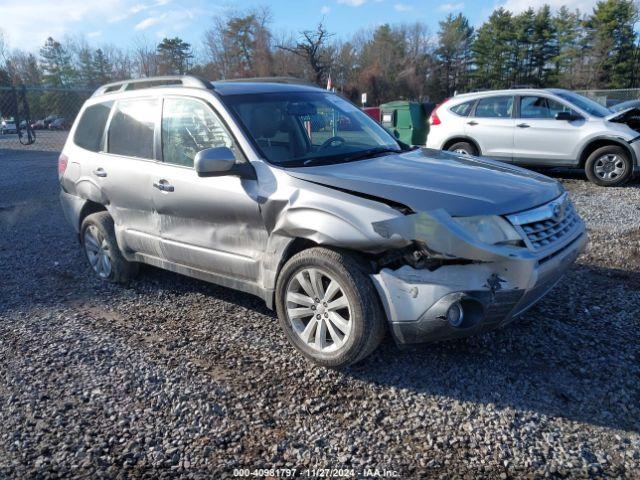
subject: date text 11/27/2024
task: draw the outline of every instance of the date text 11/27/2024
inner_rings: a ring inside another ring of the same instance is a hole
[[[361,471],[347,468],[342,469],[320,468],[307,468],[303,469],[287,468],[257,469],[242,468],[233,470],[233,477],[266,478],[310,478],[314,479],[319,478],[400,478],[400,473],[395,470],[391,470],[376,468],[366,468]]]

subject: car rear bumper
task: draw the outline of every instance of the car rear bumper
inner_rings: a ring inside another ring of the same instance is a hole
[[[86,202],[86,200],[80,197],[68,193],[61,189],[60,196],[60,202],[66,219],[74,228],[77,234],[79,231],[79,220],[81,211]]]
[[[555,286],[586,245],[587,237],[583,227],[570,242],[553,255],[540,260],[512,260],[496,263],[477,263],[443,266],[434,271],[414,269],[406,266],[394,271],[384,269],[372,277],[383,303],[394,339],[400,344],[424,343],[467,336],[491,330],[506,324],[535,304]],[[448,309],[457,303],[465,313],[459,324],[454,325],[447,316]]]

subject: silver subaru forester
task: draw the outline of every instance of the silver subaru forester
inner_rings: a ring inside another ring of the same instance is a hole
[[[210,82],[194,77],[184,76],[125,81],[103,86],[82,106],[59,161],[62,206],[78,235],[92,270],[103,280],[126,283],[141,262],[257,295],[276,310],[286,336],[301,353],[321,365],[336,367],[352,364],[370,355],[388,331],[399,344],[441,340],[482,332],[504,325],[540,300],[558,281],[586,244],[585,227],[559,182],[501,162],[427,149],[414,149],[399,142],[354,105],[334,93],[287,80]]]

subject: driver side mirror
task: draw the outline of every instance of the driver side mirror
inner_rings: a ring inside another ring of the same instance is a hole
[[[580,116],[567,111],[561,111],[556,113],[555,118],[556,120],[565,121],[573,121],[580,120],[583,118]]]
[[[229,147],[215,147],[203,150],[197,153],[194,159],[194,164],[195,170],[200,177],[212,177],[230,175],[236,175],[241,178],[252,179],[256,179],[255,171],[249,162],[237,163],[234,153]]]
[[[227,147],[217,147],[213,148],[208,148],[197,153],[194,160],[194,167],[199,176],[205,177],[210,176],[219,176],[228,174],[235,164],[235,157],[233,151]]]

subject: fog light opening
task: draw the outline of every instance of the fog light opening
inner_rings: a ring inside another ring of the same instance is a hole
[[[451,326],[455,327],[459,327],[463,324],[464,318],[464,310],[460,302],[454,302],[449,308],[446,315],[447,319]]]

